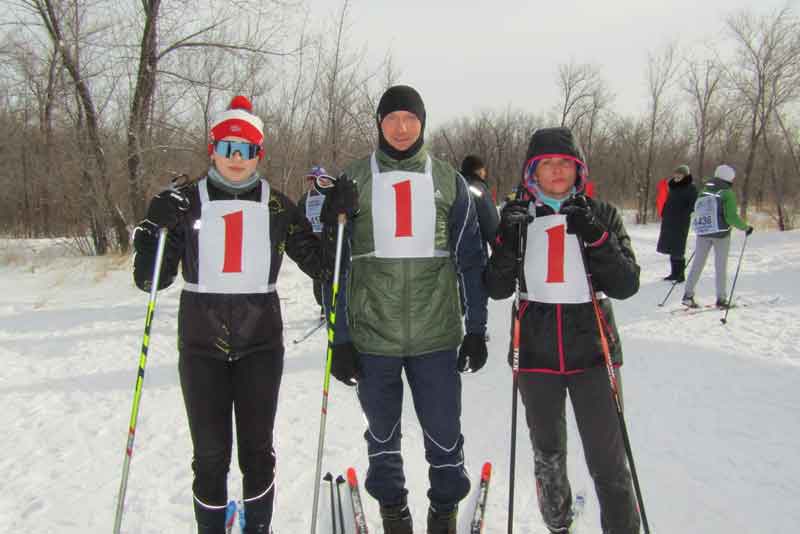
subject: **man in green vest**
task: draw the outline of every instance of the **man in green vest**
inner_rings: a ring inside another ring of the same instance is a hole
[[[449,163],[433,158],[424,143],[425,109],[420,95],[410,86],[391,86],[379,101],[376,118],[379,132],[379,148],[369,156],[350,164],[325,202],[322,215],[326,242],[334,239],[337,213],[348,213],[348,245],[343,262],[331,373],[347,385],[358,385],[357,394],[369,425],[365,433],[370,461],[364,488],[379,501],[384,530],[388,534],[411,534],[412,528],[400,445],[404,370],[424,437],[425,456],[429,466],[427,533],[432,534],[455,534],[458,502],[468,495],[470,484],[464,468],[463,439],[460,426],[461,385],[459,372],[478,371],[486,361],[487,294],[483,280],[486,256],[473,200],[465,181]],[[356,198],[341,198],[354,192]]]

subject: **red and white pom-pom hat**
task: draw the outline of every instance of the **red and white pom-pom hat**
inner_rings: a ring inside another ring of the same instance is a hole
[[[263,146],[264,135],[263,130],[263,121],[257,116],[252,113],[252,104],[247,97],[239,95],[232,99],[228,109],[214,117],[210,125],[210,132],[209,155],[213,150],[214,142],[229,136],[233,136],[245,139],[251,143]],[[264,150],[260,150],[259,157],[263,157]]]

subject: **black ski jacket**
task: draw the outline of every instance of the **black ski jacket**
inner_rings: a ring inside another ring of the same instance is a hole
[[[483,240],[490,245],[493,245],[498,223],[498,216],[497,209],[492,198],[491,192],[485,182],[479,177],[475,175],[465,175],[464,177],[467,181],[469,186],[470,192],[474,199],[480,227],[481,236]]]
[[[697,190],[693,183],[693,179],[691,175],[678,182],[672,180],[668,181],[669,191],[662,213],[662,220],[657,247],[659,253],[677,256],[683,256],[685,252],[687,239],[690,227],[691,217],[698,194]]]
[[[580,372],[587,368],[605,365],[594,306],[591,302],[576,304],[555,304],[527,301],[521,301],[520,371],[565,374]],[[587,261],[595,291],[602,292],[610,298],[626,299],[638,291],[640,268],[637,263],[621,217],[616,209],[608,203],[587,198],[597,218],[608,229],[608,238],[597,247],[586,247]],[[488,291],[491,298],[504,299],[514,294],[519,267],[516,260],[516,245],[498,239],[486,273]],[[616,365],[622,365],[622,352],[611,303],[609,298],[600,298],[599,303],[602,320],[609,345],[612,362]],[[536,207],[536,216],[553,215],[553,209],[539,203]],[[523,274],[520,281],[520,291],[527,292]],[[527,236],[527,227],[522,239],[525,244]]]
[[[224,294],[200,293],[185,290],[181,292],[178,325],[179,350],[231,361],[255,352],[275,349],[283,345],[282,333],[283,327],[278,293],[252,294]],[[285,251],[311,278],[323,278],[322,247],[305,216],[283,193],[272,189],[269,198],[271,253],[269,284],[275,284]],[[170,286],[176,278],[180,263],[184,282],[198,283],[198,232],[194,227],[202,212],[197,182],[180,189],[189,200],[190,207],[174,230],[169,232],[159,282],[159,290]],[[158,238],[140,227],[136,229],[134,237],[135,258],[134,263],[134,279],[137,287],[145,291],[150,290]],[[234,196],[218,188],[209,180],[208,187],[210,200],[234,199]],[[238,198],[260,202],[261,182]]]

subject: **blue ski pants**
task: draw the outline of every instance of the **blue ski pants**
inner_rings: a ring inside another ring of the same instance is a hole
[[[403,396],[402,372],[404,370],[424,438],[425,457],[429,465],[429,501],[443,508],[455,505],[469,493],[470,484],[464,468],[463,445],[460,423],[461,401],[461,381],[457,366],[457,352],[453,350],[408,357],[385,356],[362,354],[360,359],[362,375],[357,386],[358,397],[369,424],[364,435],[368,445],[369,465],[364,487],[383,507],[399,504],[406,494],[401,447],[401,423]]]

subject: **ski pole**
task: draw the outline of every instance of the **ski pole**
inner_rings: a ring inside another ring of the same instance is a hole
[[[332,534],[337,534],[337,528],[335,504],[334,493],[334,487],[333,489],[334,480],[333,475],[328,471],[323,478],[324,481],[328,482],[330,486],[329,489],[331,513]]]
[[[341,485],[346,482],[344,478],[341,474],[336,477],[336,489],[338,509],[339,522],[342,534],[345,534],[345,529],[344,516],[342,504],[341,493]]]
[[[136,426],[143,383],[150,337],[150,331],[156,304],[160,275],[167,235],[167,229],[162,227],[159,231],[156,255],[146,316],[135,387],[126,448],[121,481],[117,500],[114,529],[114,534],[119,534],[121,525],[130,466],[134,443]]]
[[[741,250],[734,279],[732,285],[731,291],[728,298],[728,305],[725,312],[724,317],[720,319],[723,325],[727,323],[727,317],[731,307],[733,303],[732,299],[738,278],[739,273],[742,262],[743,256],[747,242],[749,236],[746,234]]]
[[[659,307],[663,307],[674,289],[679,282],[676,279],[671,285],[670,289],[665,297],[658,305]],[[693,251],[686,263],[686,267],[688,267],[694,257],[695,251]]]
[[[337,234],[334,273],[332,284],[332,293],[327,332],[328,336],[327,352],[323,385],[322,403],[314,483],[315,490],[313,494],[313,501],[310,534],[316,534],[316,526],[319,501],[319,482],[321,474],[326,422],[332,358],[333,351],[334,329],[336,321],[336,310],[339,282],[344,231],[346,220],[346,214],[339,214],[337,224]]]
[[[518,382],[519,366],[520,338],[520,279],[522,267],[522,258],[524,243],[522,225],[518,226],[517,271],[513,324],[512,345],[512,410],[510,456],[508,519],[508,534],[513,534],[515,478],[515,469],[518,395],[519,386]]]
[[[635,491],[640,515],[645,534],[650,534],[649,526],[646,515],[641,491],[633,457],[626,423],[624,417],[617,379],[611,359],[609,346],[604,327],[604,323],[588,266],[587,256],[583,240],[578,236],[578,241],[592,303],[599,333],[603,355],[609,380],[612,396],[615,402],[616,410],[628,462]]]

